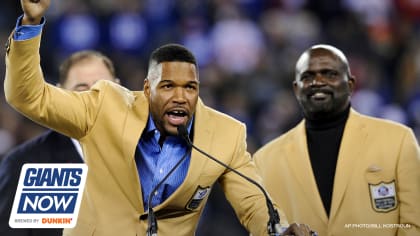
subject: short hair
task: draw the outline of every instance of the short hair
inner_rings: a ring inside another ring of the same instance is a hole
[[[195,58],[193,54],[185,47],[179,44],[167,44],[160,47],[153,51],[150,57],[149,62],[149,67],[154,63],[161,64],[159,63],[166,62],[172,62],[176,61],[181,62],[187,62],[193,64],[197,67],[197,63]]]
[[[60,84],[64,84],[67,80],[69,70],[76,64],[84,60],[95,58],[103,59],[102,60],[102,61],[113,77],[115,77],[115,68],[113,62],[106,56],[100,52],[93,50],[82,50],[84,51],[79,51],[72,54],[66,59],[62,63],[59,68],[59,82]]]

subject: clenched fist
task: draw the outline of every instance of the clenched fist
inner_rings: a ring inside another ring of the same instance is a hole
[[[22,21],[22,25],[33,24],[31,25],[39,24],[41,20],[49,6],[51,0],[20,0],[21,4],[24,15]]]

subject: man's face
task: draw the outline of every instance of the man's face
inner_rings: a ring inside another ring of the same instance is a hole
[[[60,85],[62,88],[75,91],[82,91],[89,90],[91,86],[99,80],[109,80],[114,81],[116,80],[113,76],[109,70],[105,65],[101,58],[97,57],[90,57],[78,62],[71,67],[68,72],[66,80],[64,84]]]
[[[177,135],[177,127],[181,124],[185,125],[191,120],[194,113],[198,98],[199,90],[199,83],[195,65],[187,62],[176,62],[164,62],[151,66],[149,76],[145,81],[144,86],[144,91],[149,101],[151,114],[156,126],[162,135]]]
[[[346,109],[350,102],[350,96],[354,86],[354,78],[347,75],[347,69],[343,61],[335,54],[331,51],[324,49],[315,49],[303,55],[296,66],[296,76],[293,84],[296,97],[303,110],[306,118],[314,119],[330,117]]]

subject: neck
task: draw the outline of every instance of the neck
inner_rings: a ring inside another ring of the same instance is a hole
[[[306,123],[306,127],[309,129],[326,129],[334,127],[346,122],[347,119],[350,111],[350,104],[346,109],[340,112],[330,116],[317,117],[313,117],[309,118],[310,117],[305,117]]]

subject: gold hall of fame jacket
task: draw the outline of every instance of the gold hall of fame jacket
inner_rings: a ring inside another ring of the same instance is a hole
[[[78,139],[82,146],[86,164],[90,167],[77,223],[76,228],[64,230],[64,235],[83,236],[97,235],[104,236],[123,236],[146,235],[147,217],[138,218],[145,215],[139,178],[134,157],[137,144],[149,118],[148,102],[142,91],[130,91],[117,84],[107,81],[98,81],[90,91],[82,92],[67,91],[48,84],[44,81],[40,64],[39,48],[41,35],[24,41],[9,40],[6,57],[6,69],[5,90],[6,98],[13,107],[34,121],[66,135]],[[159,235],[193,235],[212,186],[217,180],[221,185],[227,198],[234,209],[240,222],[254,235],[266,235],[268,216],[265,198],[259,189],[235,174],[197,152],[193,150],[187,175],[180,187],[166,200],[154,208],[157,217]],[[194,124],[194,144],[220,160],[260,183],[261,179],[256,173],[256,169],[246,148],[246,130],[245,125],[204,105],[199,98],[196,110]],[[282,215],[283,225],[288,223]],[[200,196],[198,192],[208,191]]]
[[[349,117],[344,130],[337,162],[333,193],[330,214],[328,219],[319,193],[312,169],[307,147],[305,127],[305,120],[288,132],[268,143],[255,153],[253,157],[268,192],[284,212],[290,222],[303,222],[309,225],[318,232],[320,236],[353,236],[358,235],[381,236],[420,236],[420,153],[419,146],[411,129],[397,123],[362,115],[351,109]]]

